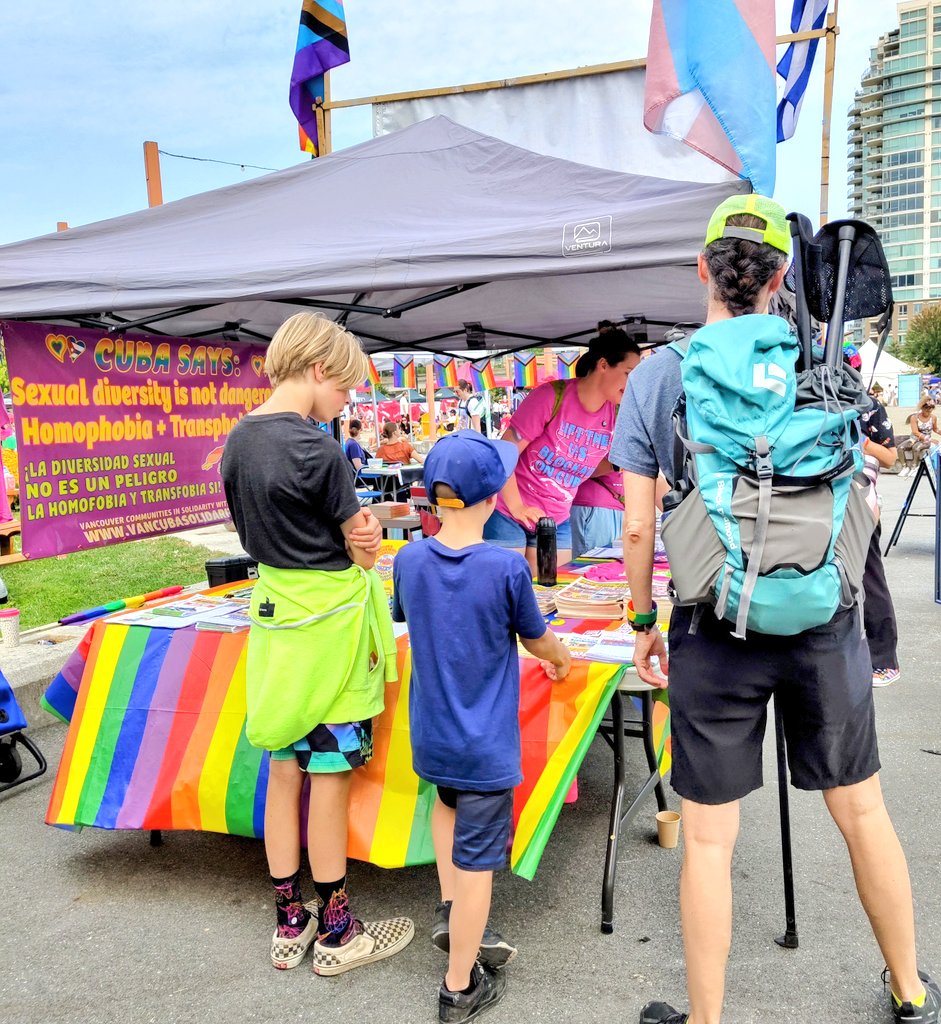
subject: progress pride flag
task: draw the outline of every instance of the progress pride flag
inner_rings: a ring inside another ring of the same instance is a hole
[[[229,518],[218,470],[226,437],[239,418],[270,396],[262,346],[139,335],[125,336],[32,323],[0,322],[9,371],[19,455],[22,543],[25,557],[37,558],[188,529]]]

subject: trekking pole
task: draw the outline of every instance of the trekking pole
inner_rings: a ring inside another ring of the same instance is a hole
[[[831,370],[835,370],[841,365],[843,358],[843,332],[847,285],[850,257],[856,235],[856,227],[852,222],[840,226],[838,230],[838,261],[837,274],[834,286],[834,295],[832,313],[826,338],[825,355],[825,362]]]
[[[809,222],[805,216],[797,213],[791,213],[786,216],[790,224],[790,233],[794,243],[794,273],[796,308],[796,319],[798,338],[801,345],[803,368],[808,371],[812,365],[811,320],[804,279],[805,257],[804,245],[808,237]]]
[[[784,935],[775,938],[775,942],[783,948],[796,949],[799,945],[797,932],[790,825],[786,741],[782,716],[779,710],[777,697],[775,697],[774,710],[776,740],[781,836],[785,905],[786,929]]]

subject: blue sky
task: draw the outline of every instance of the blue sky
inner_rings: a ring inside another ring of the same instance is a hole
[[[302,160],[287,95],[301,0],[161,0],[149,5],[116,0],[45,0],[40,4],[4,3],[0,16],[0,244],[53,231],[59,219],[74,226],[130,212],[147,205],[141,144],[150,138],[168,152],[280,169]],[[333,97],[344,98],[509,77],[639,57],[645,54],[651,0],[584,0],[574,21],[571,0],[412,0],[404,6],[381,0],[346,0],[353,61],[333,74]],[[845,212],[845,113],[877,35],[897,25],[895,0],[843,3],[834,101],[830,217]],[[778,199],[816,218],[818,206],[823,63],[821,49],[796,137],[778,148]],[[162,157],[162,178],[165,201],[246,179],[263,171]],[[361,141],[371,135],[368,108],[335,114],[335,146]],[[778,0],[779,27],[785,31],[792,3]]]

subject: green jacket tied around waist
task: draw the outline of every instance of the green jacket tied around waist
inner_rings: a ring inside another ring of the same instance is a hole
[[[251,620],[246,667],[247,739],[255,746],[271,750],[286,748],[322,723],[344,723],[372,718],[383,711],[385,683],[397,679],[396,654],[387,597],[377,573],[353,566],[345,570],[280,569],[260,564],[251,602]]]

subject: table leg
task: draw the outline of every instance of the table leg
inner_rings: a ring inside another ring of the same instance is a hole
[[[611,811],[602,893],[601,932],[607,934],[613,933],[613,911],[614,889],[617,865],[617,853],[625,788],[624,783],[624,719],[622,698],[620,692],[614,691],[611,702],[612,724],[612,746],[614,757],[614,788],[612,796]]]
[[[150,830],[149,843],[151,847],[160,847],[163,843],[162,834],[161,830]]]

